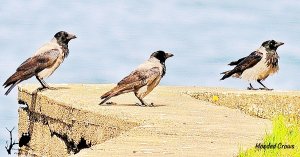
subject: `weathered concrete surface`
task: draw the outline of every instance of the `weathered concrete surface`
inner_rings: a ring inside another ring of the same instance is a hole
[[[286,115],[290,114],[297,115],[300,119],[300,91],[263,91],[259,90],[255,91],[243,90],[223,88],[204,88],[200,89],[196,87],[195,89],[191,89],[186,93],[191,96],[197,99],[206,101],[211,102],[218,105],[239,109],[250,115],[271,119],[275,116],[281,114]]]
[[[99,96],[114,86],[112,85],[75,85],[55,85],[62,88],[58,90],[47,90],[34,95],[30,94],[38,87],[33,85],[24,85],[19,88],[19,99],[28,104],[30,113],[39,113],[40,116],[33,116],[36,122],[30,125],[33,121],[28,121],[24,115],[20,117],[20,125],[19,136],[29,128],[42,130],[43,135],[37,130],[32,132],[36,132],[29,144],[31,153],[39,155],[60,155],[51,147],[55,146],[66,150],[59,156],[64,156],[68,154],[67,149],[62,139],[55,136],[50,136],[51,132],[55,131],[61,135],[65,134],[77,144],[82,137],[93,145],[91,148],[83,149],[73,156],[232,156],[236,155],[240,147],[246,148],[253,147],[256,143],[261,141],[265,132],[270,130],[271,124],[269,120],[252,117],[243,113],[239,110],[220,106],[216,106],[208,102],[198,100],[184,93],[190,91],[194,92],[208,89],[197,87],[158,87],[146,97],[145,101],[154,103],[156,107],[140,107],[134,105],[138,101],[132,93],[121,95],[110,100],[118,104],[115,105],[105,106],[99,106]],[[27,122],[29,127],[26,127],[25,122]],[[89,128],[92,123],[94,127]]]

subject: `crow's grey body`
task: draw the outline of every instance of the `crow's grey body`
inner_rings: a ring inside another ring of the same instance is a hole
[[[144,63],[138,66],[136,70],[135,70],[129,75],[121,80],[113,89],[106,93],[101,96],[101,99],[104,99],[100,104],[104,103],[112,97],[122,94],[130,92],[134,92],[137,98],[141,101],[142,105],[147,106],[148,104],[143,101],[143,98],[151,92],[159,83],[162,78],[165,74],[166,71],[165,62],[166,59],[173,56],[173,54],[162,52],[164,51],[158,51],[153,53],[149,59]]]
[[[3,85],[5,88],[9,86],[10,86],[5,95],[8,95],[11,90],[19,83],[32,77],[33,76],[35,76],[42,85],[44,89],[45,88],[49,87],[43,79],[48,77],[55,71],[68,55],[69,51],[68,46],[68,42],[72,39],[76,38],[76,36],[63,31],[56,33],[53,39],[49,42],[45,44],[35,52],[33,56],[29,58],[21,64],[13,75],[9,77]]]
[[[238,61],[234,61],[228,64],[234,67],[235,65],[234,69],[227,71],[223,72],[224,76],[220,79],[223,80],[229,77],[234,77],[249,81],[249,82],[253,81],[257,81],[265,88],[261,88],[267,90],[269,89],[260,82],[265,79],[269,76],[279,71],[279,67],[278,63],[279,57],[276,51],[279,46],[283,45],[283,43],[274,41],[275,40],[268,40],[270,41],[265,41],[260,48],[253,52],[248,56],[240,59]],[[254,89],[250,83],[250,87],[247,89]]]

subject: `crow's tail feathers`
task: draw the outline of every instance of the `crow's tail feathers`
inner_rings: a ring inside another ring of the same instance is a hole
[[[3,85],[5,89],[6,88],[8,87],[10,88],[6,91],[5,95],[8,95],[13,88],[24,79],[22,79],[23,75],[23,72],[19,71],[16,72],[7,79]]]
[[[103,99],[104,99],[104,100],[100,102],[100,105],[104,104],[104,103],[110,99],[112,97],[119,95],[120,90],[121,90],[119,86],[117,86],[115,87],[101,96],[100,98]]]
[[[222,78],[219,80],[223,80],[231,76],[235,73],[237,73],[233,70],[229,70],[229,71],[222,72],[221,74],[224,74]]]
[[[100,105],[104,104],[105,102],[111,98],[119,95],[122,94],[134,91],[134,88],[128,88],[128,86],[120,86],[118,85],[106,93],[101,96],[101,99],[105,99],[101,102],[100,101]]]
[[[99,98],[103,99],[105,99],[99,103],[101,104],[100,105],[104,104],[105,102],[109,100],[112,96],[111,93],[112,95],[112,91],[110,91],[104,94]]]
[[[13,88],[19,83],[22,81],[20,80],[17,81],[12,84],[11,85],[7,91],[6,90],[5,95],[8,95]],[[7,87],[6,85],[5,87]],[[9,86],[9,85],[8,84],[8,86]]]
[[[17,71],[6,80],[4,84],[3,83],[4,88],[8,88],[6,87],[10,86],[8,90],[6,91],[5,95],[8,95],[13,88],[19,83],[30,78],[31,77],[35,75],[34,70],[35,69],[31,69],[29,70],[21,71]]]

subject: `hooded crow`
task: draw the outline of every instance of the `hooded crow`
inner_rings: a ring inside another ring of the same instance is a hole
[[[51,41],[45,44],[35,52],[33,56],[29,58],[20,65],[17,69],[15,73],[8,78],[4,84],[3,83],[4,88],[10,86],[8,90],[6,91],[5,95],[8,95],[13,88],[19,83],[32,77],[32,76],[36,76],[37,80],[41,83],[43,89],[44,88],[50,88],[43,79],[48,77],[55,71],[68,55],[69,53],[68,44],[71,39],[75,39],[76,37],[75,35],[68,33],[64,31],[59,31],[61,32],[56,33]]]
[[[103,104],[112,97],[118,96],[118,95],[130,92],[134,92],[135,96],[138,98],[141,103],[141,106],[153,106],[153,104],[148,105],[143,99],[146,95],[150,93],[159,83],[162,78],[166,73],[166,68],[165,63],[166,59],[173,56],[173,54],[169,53],[164,53],[166,52],[160,50],[155,52],[154,52],[147,61],[137,67],[137,69],[132,72],[131,73],[131,74],[122,79],[117,85],[117,86],[101,96],[101,99],[105,99],[99,105]]]
[[[240,78],[249,81],[249,82],[254,81],[256,81],[264,87],[259,89],[264,90],[273,90],[268,88],[260,81],[267,79],[266,78],[269,76],[279,71],[279,67],[278,63],[279,57],[276,51],[278,47],[284,44],[284,43],[273,40],[269,40],[264,42],[263,42],[260,48],[253,52],[248,56],[240,59],[236,61],[229,63],[230,66],[236,66],[231,70],[220,73],[225,75],[220,79],[223,80],[231,76],[233,77]],[[249,88],[248,86],[248,90],[255,90],[251,84],[250,82],[250,86]]]

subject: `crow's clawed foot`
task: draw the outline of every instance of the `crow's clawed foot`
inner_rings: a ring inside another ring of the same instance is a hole
[[[248,86],[247,90],[259,90],[257,88],[249,87]]]
[[[153,103],[147,104],[149,103],[141,103],[143,104],[136,103],[136,106],[147,107],[153,107],[155,105]]]
[[[112,102],[108,102],[101,104],[100,102],[99,105],[103,106],[108,105],[106,106],[112,105],[116,105],[118,103]]]
[[[41,92],[49,89],[50,90],[58,90],[58,88],[47,86],[45,87],[38,87],[40,88],[36,89],[36,92]]]
[[[48,86],[47,88],[46,86],[46,89],[53,90],[58,90],[58,88]]]
[[[272,91],[274,89],[270,89],[265,87],[263,88],[258,88],[261,90]]]
[[[118,103],[112,102],[108,102],[105,104],[110,105],[116,105]]]
[[[47,89],[48,88],[43,87],[39,87],[37,90],[37,92],[41,92]]]
[[[247,90],[259,90],[255,88],[254,88],[250,82],[248,89],[247,87]]]

